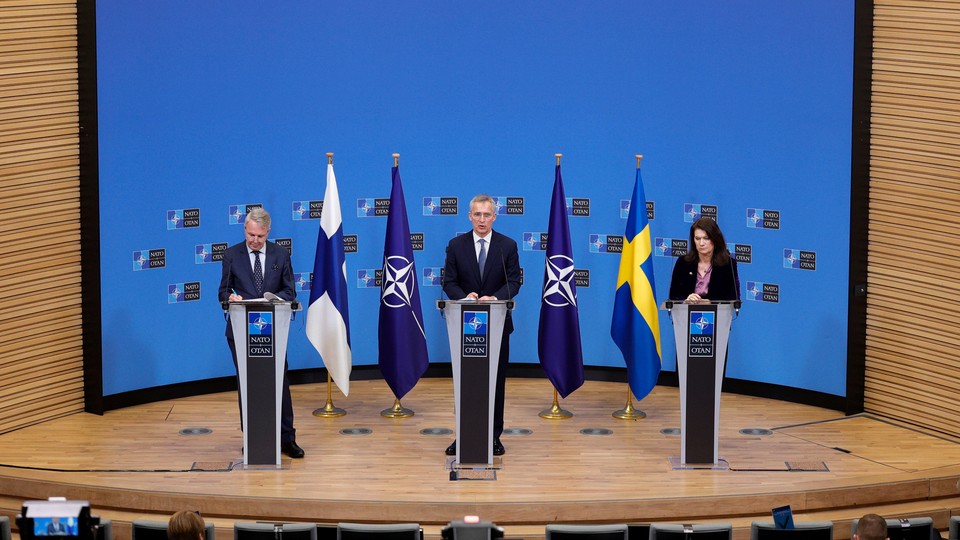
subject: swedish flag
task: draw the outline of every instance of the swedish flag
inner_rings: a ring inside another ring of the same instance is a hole
[[[638,167],[624,239],[615,297],[611,333],[612,337],[624,356],[631,392],[639,399],[645,397],[656,384],[661,367],[661,347],[655,289],[651,237],[646,212],[646,203],[639,165]]]

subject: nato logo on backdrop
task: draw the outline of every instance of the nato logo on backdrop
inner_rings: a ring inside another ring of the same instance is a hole
[[[458,215],[458,197],[451,197],[437,196],[435,197],[423,197],[423,216],[429,216]]]
[[[425,267],[422,271],[422,286],[442,286],[442,279],[443,271],[442,267]]]
[[[769,229],[780,230],[780,211],[755,208],[746,208],[746,225],[748,228]]]
[[[424,241],[425,237],[424,233],[420,232],[410,232],[410,238],[411,246],[413,251],[424,251]]]
[[[150,269],[165,268],[165,248],[157,248],[159,249],[137,250],[132,252],[133,271],[138,271]]]
[[[718,205],[713,205],[690,203],[684,203],[683,210],[684,222],[688,223],[692,223],[703,217],[710,218],[717,222],[718,218]]]
[[[185,282],[181,283],[169,284],[167,289],[168,297],[168,304],[173,304],[193,301],[197,301],[201,299],[201,286],[200,282]]]
[[[361,198],[357,200],[357,217],[383,217],[389,214],[390,198]]]
[[[574,283],[577,288],[590,288],[590,269],[574,269],[573,273],[573,277]]]
[[[688,250],[688,240],[680,238],[672,238],[654,237],[654,255],[665,257],[681,257],[687,254]]]
[[[197,207],[190,209],[186,209],[168,210],[166,217],[167,230],[176,230],[188,228],[196,228],[200,226],[200,211]]]
[[[816,262],[817,256],[816,252],[803,250],[784,248],[783,268],[798,269],[816,271]]]
[[[779,303],[779,295],[780,291],[779,284],[768,283],[753,281],[746,281],[746,299],[749,301],[768,302],[773,303]]]
[[[623,235],[617,235],[595,234],[589,234],[588,239],[590,253],[621,253],[623,246]]]
[[[248,213],[255,208],[261,208],[263,207],[262,203],[251,203],[253,204],[237,205],[228,205],[228,223],[231,225],[242,225]]]
[[[744,263],[748,264],[752,263],[752,245],[746,244],[732,244],[733,255],[737,263]]]
[[[524,232],[522,236],[522,247],[523,251],[546,251],[547,233],[543,232]]]
[[[565,203],[568,216],[586,217],[590,216],[590,198],[573,198],[567,197]]]
[[[310,292],[313,276],[313,272],[295,272],[294,275],[295,289],[296,293],[305,292]]]
[[[290,256],[292,257],[293,253],[293,243],[292,238],[277,238],[273,240],[279,247],[285,248]]]
[[[498,197],[493,197],[496,215],[523,215],[525,206],[524,201],[524,197],[506,196],[496,196]]]
[[[344,253],[358,253],[358,240],[359,236],[356,234],[345,235],[343,236],[344,246]]]
[[[631,207],[631,200],[627,199],[621,199],[619,206],[620,219],[624,219],[625,220],[629,218],[629,214]],[[647,214],[647,220],[651,221],[655,220],[655,201],[645,201],[645,205]]]
[[[382,284],[382,271],[381,267],[376,269],[357,269],[357,288],[371,288],[380,289]]]
[[[320,219],[323,207],[323,200],[309,200],[305,201],[292,201],[292,218],[294,221],[307,220],[313,220]]]
[[[222,262],[224,253],[228,246],[228,243],[209,243],[205,244],[199,244],[195,245],[195,264],[205,264],[217,262]]]

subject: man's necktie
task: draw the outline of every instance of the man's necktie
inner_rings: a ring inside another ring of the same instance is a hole
[[[255,257],[254,268],[254,276],[257,295],[259,297],[263,297],[263,275],[261,262],[260,257],[260,251],[256,249],[253,253]]]
[[[480,247],[478,262],[481,275],[483,274],[485,264],[486,260],[487,254],[485,247],[485,243],[486,243],[485,239],[479,239]]]

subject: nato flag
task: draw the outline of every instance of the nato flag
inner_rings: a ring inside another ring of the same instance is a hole
[[[584,372],[574,271],[574,265],[566,207],[566,200],[563,187],[559,163],[556,167],[554,189],[551,203],[546,250],[544,280],[539,325],[538,351],[541,365],[559,394],[565,398],[584,383]]]
[[[384,377],[397,399],[401,398],[414,387],[428,366],[428,356],[413,252],[399,169],[396,165],[392,170],[392,187],[385,239],[379,321],[379,366]]]

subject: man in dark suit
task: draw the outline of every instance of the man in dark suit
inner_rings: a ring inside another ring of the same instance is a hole
[[[65,526],[60,522],[59,518],[53,517],[51,522],[47,524],[46,529],[46,535],[67,535],[67,531]]]
[[[262,298],[265,292],[270,292],[285,300],[294,300],[296,295],[291,262],[287,250],[266,239],[270,231],[271,219],[269,213],[261,208],[255,208],[247,214],[244,224],[245,241],[232,246],[225,251],[222,262],[222,277],[219,289],[219,300],[232,302],[247,299]],[[304,450],[296,444],[293,422],[293,412],[285,360],[283,374],[281,420],[281,452],[293,458],[303,458]],[[228,319],[226,330],[226,336],[235,367],[237,368],[236,347],[231,326]]]
[[[489,195],[477,195],[471,200],[469,217],[474,231],[454,237],[447,245],[443,278],[443,290],[451,300],[470,298],[481,301],[513,299],[519,290],[521,274],[519,262],[517,243],[509,237],[491,230],[496,217],[494,200]],[[509,335],[513,330],[512,316],[508,310],[501,343],[494,409],[494,455],[502,455],[506,452],[500,440],[503,429],[504,391],[509,352]],[[456,442],[446,449],[446,455],[456,455]]]

